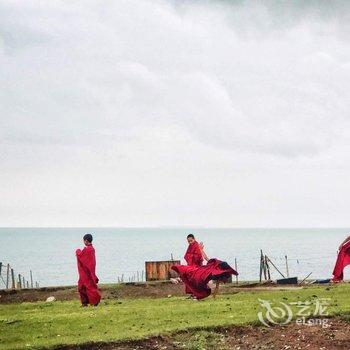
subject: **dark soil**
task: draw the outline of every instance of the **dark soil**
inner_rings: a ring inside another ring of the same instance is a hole
[[[339,349],[348,350],[350,347],[350,324],[337,318],[327,320],[327,327],[323,327],[319,325],[308,326],[291,323],[285,326],[276,326],[269,328],[258,326],[235,326],[228,328],[219,328],[204,331],[194,330],[156,337],[152,337],[144,340],[115,343],[106,343],[88,344],[77,346],[62,346],[55,349],[60,350],[141,350],[149,349],[160,350],[198,349],[215,350],[233,349],[237,350],[260,349],[308,349],[312,350],[329,349]],[[201,337],[201,341],[197,342],[199,337]]]
[[[184,296],[184,286],[181,284],[177,285],[167,282],[128,283],[111,285],[101,285],[102,299],[129,298],[135,298],[152,297],[152,298],[172,296]],[[10,291],[0,290],[0,304],[27,302],[45,301],[48,297],[53,296],[57,300],[62,301],[78,299],[77,286],[65,286],[63,287],[51,287],[35,289],[12,290]],[[232,294],[242,290],[257,291],[275,289],[283,289],[300,288],[295,286],[287,286],[279,287],[270,283],[261,284],[253,283],[251,284],[230,284],[222,286],[220,293],[228,293]]]
[[[120,285],[105,285],[100,286],[100,291],[101,289],[103,299],[128,298],[153,297],[167,297],[168,295],[179,296],[184,294],[183,287],[182,285],[175,285],[171,283],[128,283]],[[48,297],[52,296],[61,301],[76,299],[78,298],[77,286],[68,286],[66,287],[53,287],[34,289],[28,289],[8,291],[0,290],[0,303],[9,303],[28,302],[45,301]]]

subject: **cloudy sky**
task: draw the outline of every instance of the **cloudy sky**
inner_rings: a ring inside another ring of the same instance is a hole
[[[144,0],[90,1],[19,1],[1,0],[0,9],[0,226],[172,226],[261,227],[350,226],[350,3],[346,1],[277,2],[273,1],[148,1]]]

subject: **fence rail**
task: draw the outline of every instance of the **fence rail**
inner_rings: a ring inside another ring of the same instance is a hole
[[[14,268],[8,263],[6,264],[0,261],[0,289],[12,290],[29,289],[39,288],[39,282],[33,279],[33,273],[31,269],[29,272],[29,279],[26,275],[20,273],[16,275]]]

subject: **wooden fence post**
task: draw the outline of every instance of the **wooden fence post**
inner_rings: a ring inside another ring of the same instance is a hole
[[[237,260],[235,257],[235,270],[238,271],[237,268]],[[236,284],[238,284],[238,275],[236,275]]]
[[[270,268],[268,263],[268,259],[266,255],[265,256],[265,263],[267,271],[268,278],[269,282],[271,279]]]
[[[262,264],[262,259],[260,255],[260,265],[259,280],[260,284],[262,281],[262,267],[263,269]]]
[[[31,289],[33,289],[33,277],[32,270],[30,270],[30,280],[31,284],[30,282]]]
[[[15,276],[14,271],[11,267],[11,272],[12,286],[13,291],[16,287],[15,282]]]
[[[18,289],[21,289],[22,287],[22,281],[21,274],[18,274]]]
[[[261,254],[260,259],[260,283],[262,280],[262,275],[264,276],[265,282],[267,279],[267,269],[265,261],[264,255],[262,251],[263,250],[260,250]]]
[[[7,264],[7,272],[6,277],[7,275],[6,282],[6,289],[9,289],[9,285],[10,271],[10,266],[11,265]]]
[[[2,277],[2,267],[3,265],[1,261],[0,264],[0,277],[4,283],[5,285],[6,283]]]
[[[288,259],[286,254],[285,256],[286,270],[287,278],[289,278],[289,274]]]

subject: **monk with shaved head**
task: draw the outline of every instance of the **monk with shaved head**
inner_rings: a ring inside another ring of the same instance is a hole
[[[97,286],[98,281],[99,281],[95,273],[96,263],[95,250],[92,244],[93,238],[91,234],[87,234],[83,236],[83,241],[85,246],[82,250],[80,249],[76,249],[76,254],[79,277],[78,285],[78,289],[82,306],[86,306],[91,305],[96,306],[100,303],[101,296],[100,292]]]

